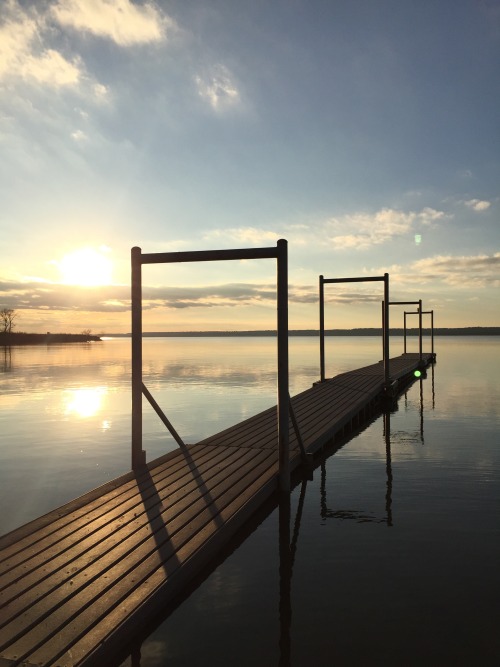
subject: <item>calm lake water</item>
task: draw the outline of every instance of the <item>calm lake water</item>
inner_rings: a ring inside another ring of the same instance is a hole
[[[499,665],[498,622],[500,534],[500,339],[492,337],[441,337],[436,339],[437,364],[399,399],[396,411],[378,419],[318,465],[312,479],[298,483],[291,497],[292,563],[279,548],[279,508],[268,507],[234,548],[177,607],[142,639],[141,658],[127,658],[122,666],[287,665]],[[0,535],[130,469],[130,340],[116,339],[94,344],[0,349]],[[166,338],[144,340],[144,381],[186,442],[195,442],[276,403],[275,339],[269,338]],[[327,338],[327,375],[379,361],[382,355],[379,338]],[[290,388],[292,395],[310,386],[319,376],[317,338],[290,338]],[[152,410],[144,406],[144,447],[150,460],[177,446]],[[391,338],[391,355],[402,352],[402,340]],[[416,339],[411,339],[409,351],[416,350]]]

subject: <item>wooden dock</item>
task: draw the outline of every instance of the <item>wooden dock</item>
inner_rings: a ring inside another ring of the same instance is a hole
[[[277,441],[277,413],[275,406],[194,445],[184,446],[148,464],[138,472],[131,472],[0,538],[0,667],[23,665],[97,666],[111,664],[136,633],[198,574],[246,521],[277,489],[278,464]],[[306,452],[315,453],[350,426],[372,414],[384,392],[384,367],[380,362],[315,385],[290,399]],[[393,380],[410,376],[419,365],[419,354],[405,354],[390,360],[390,375]],[[301,465],[301,452],[295,429],[290,421],[290,464],[292,471]],[[432,362],[432,354],[422,355],[425,366]]]

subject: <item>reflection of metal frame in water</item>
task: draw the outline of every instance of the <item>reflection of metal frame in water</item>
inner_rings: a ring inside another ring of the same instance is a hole
[[[386,501],[385,505],[386,511],[386,516],[378,519],[375,515],[355,510],[333,510],[328,508],[326,492],[326,468],[325,461],[321,462],[320,507],[321,507],[320,514],[323,519],[328,519],[353,520],[359,523],[385,523],[389,526],[392,526],[392,514],[391,510],[392,502],[392,472],[390,450],[390,441],[386,446],[386,471],[387,475],[386,490]]]
[[[419,378],[419,439],[421,444],[425,445],[424,434],[424,401],[423,380],[425,379],[425,375]],[[435,377],[434,362],[431,365],[431,384],[432,410],[435,410]],[[408,412],[408,391],[406,390],[404,394],[405,402],[405,412]]]
[[[386,448],[386,473],[387,477],[386,486],[386,510],[387,526],[393,526],[392,513],[392,484],[393,480],[392,469],[390,431],[390,411],[386,411],[383,416],[383,421],[384,437]]]
[[[389,526],[393,526],[392,503],[393,473],[392,468],[391,437],[391,411],[387,410],[383,412],[383,436],[385,444],[386,458],[386,486],[385,503],[386,517],[377,519],[374,515],[351,510],[333,510],[328,508],[326,490],[326,468],[325,459],[321,463],[321,478],[320,491],[321,499],[320,503],[321,507],[321,517],[325,519],[331,518],[344,520],[349,519],[362,523],[366,522],[385,523]],[[424,445],[424,407],[423,384],[424,376],[419,378],[419,436],[421,444]],[[433,410],[435,405],[434,374],[434,363],[431,367],[432,379],[432,404]],[[405,390],[405,407],[408,408],[408,394]]]
[[[290,664],[291,641],[290,633],[291,629],[291,584],[293,564],[292,563],[292,553],[290,541],[290,495],[287,493],[280,493],[279,498],[279,613],[280,635],[279,641],[280,655],[279,665],[284,667]]]
[[[12,372],[12,349],[10,345],[8,346],[3,346],[3,365],[2,372]]]
[[[290,494],[279,493],[279,571],[280,593],[279,605],[280,637],[279,642],[280,652],[279,667],[288,667],[291,663],[291,619],[292,615],[291,594],[291,585],[295,558],[307,485],[307,476],[302,479],[298,504],[294,523],[293,536],[290,541],[291,509]]]

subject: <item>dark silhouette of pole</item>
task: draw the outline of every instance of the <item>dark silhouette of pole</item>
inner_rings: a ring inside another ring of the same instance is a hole
[[[325,361],[324,318],[324,279],[323,275],[319,275],[319,297],[320,319],[320,378],[321,382],[325,381]]]
[[[132,291],[131,295],[132,307],[132,469],[136,470],[145,464],[146,455],[142,448],[142,275],[141,247],[133,247],[131,251],[131,266],[132,274],[131,281]]]
[[[384,380],[386,388],[388,388],[390,382],[389,371],[389,298],[389,273],[384,273],[384,294],[383,329],[383,335],[384,353],[383,357],[384,363]]]
[[[433,308],[430,312],[431,316],[431,351],[433,358],[434,356],[434,311]]]
[[[289,370],[288,347],[288,284],[287,241],[281,238],[277,243],[277,327],[278,349],[278,436],[279,458],[279,485],[282,492],[290,493],[289,431]]]
[[[422,363],[422,301],[420,298],[419,303],[418,309],[419,317],[419,360],[420,366]]]

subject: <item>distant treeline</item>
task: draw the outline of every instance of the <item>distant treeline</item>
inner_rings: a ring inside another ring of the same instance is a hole
[[[89,334],[80,334],[50,333],[42,334],[17,332],[13,333],[0,332],[0,345],[4,346],[19,345],[27,345],[46,344],[63,343],[99,341],[102,339],[98,336]]]
[[[255,331],[196,331],[174,332],[144,332],[143,337],[253,337],[276,336],[276,330],[259,330]],[[500,335],[500,327],[465,327],[463,328],[434,328],[434,335],[451,336],[476,335]],[[382,332],[381,328],[357,328],[353,329],[331,329],[325,330],[325,335],[330,336],[381,336]],[[319,336],[319,330],[315,329],[289,330],[289,336]],[[403,336],[404,328],[391,328],[390,336]],[[419,332],[418,328],[407,328],[407,336],[417,336]],[[130,333],[125,334],[108,334],[113,337],[131,337]],[[423,335],[430,335],[430,328],[422,328]]]

